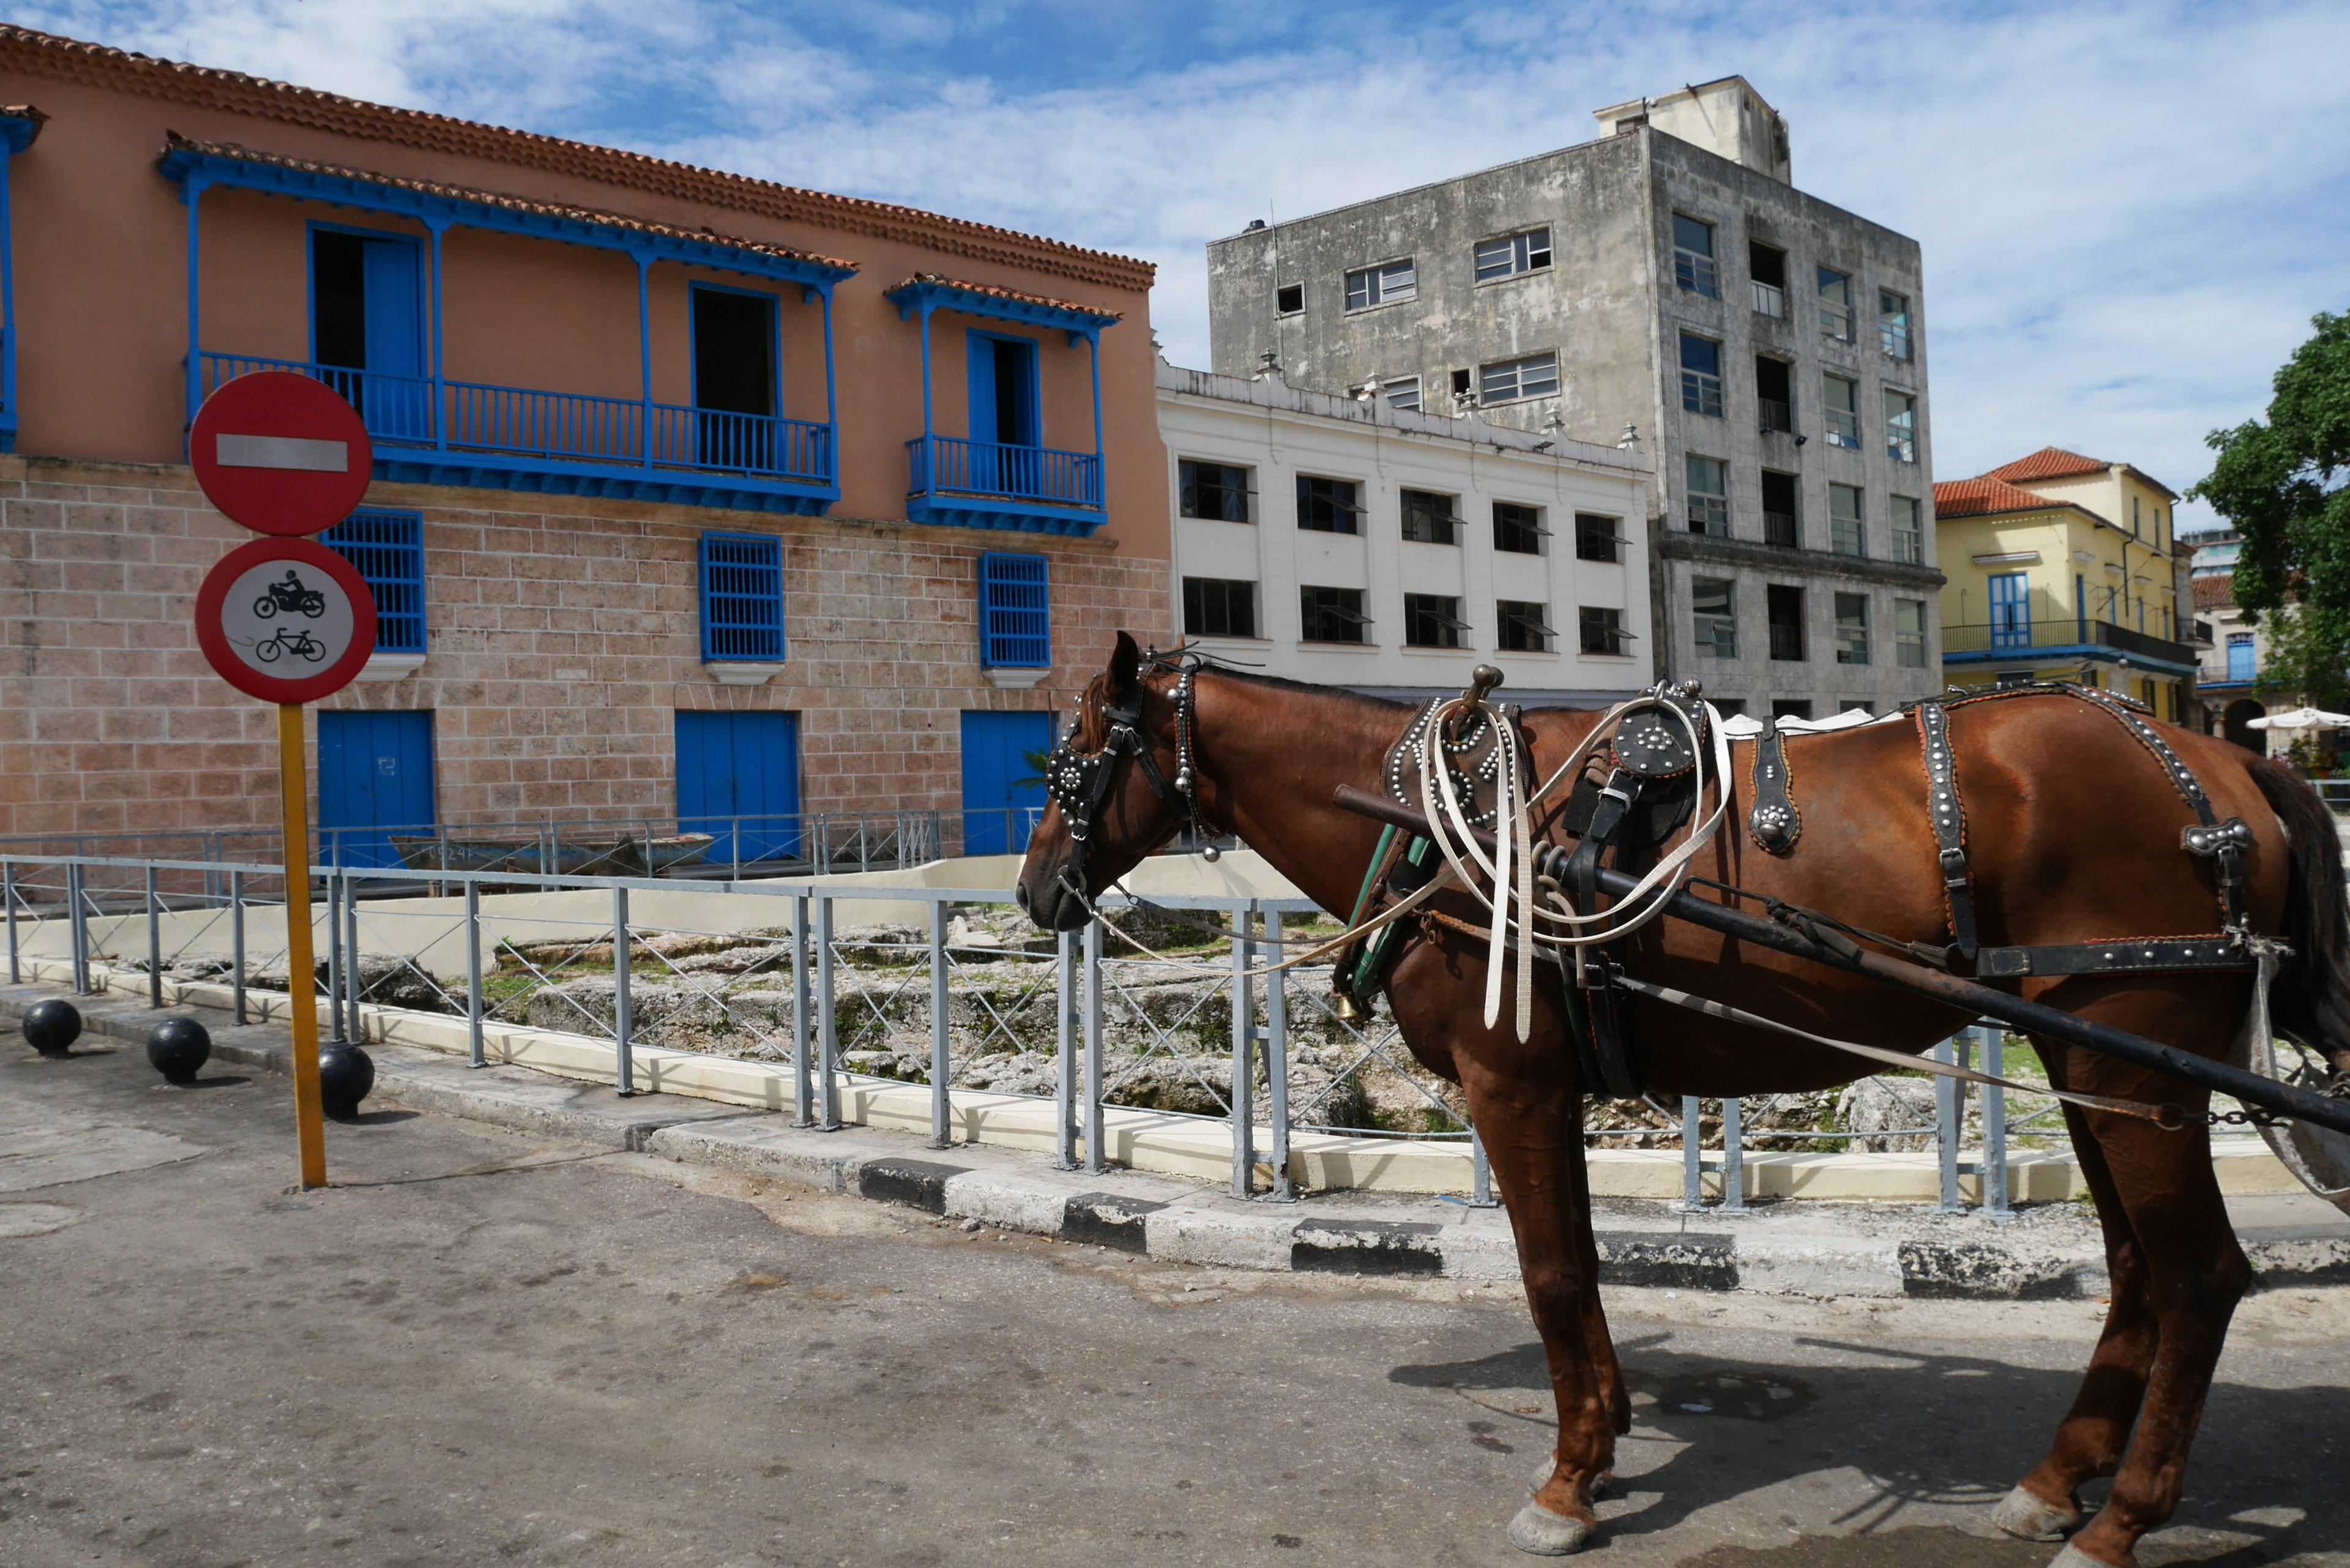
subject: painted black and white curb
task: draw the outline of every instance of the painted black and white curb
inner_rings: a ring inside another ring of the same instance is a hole
[[[437,1053],[376,1045],[377,1094],[406,1106],[779,1181],[1166,1262],[1292,1272],[1515,1282],[1520,1269],[1507,1215],[1445,1200],[1339,1195],[1285,1204],[1244,1199],[1182,1179],[1118,1170],[1097,1174],[1054,1168],[1048,1154],[971,1146],[932,1151],[909,1137],[858,1127],[829,1133],[792,1127],[789,1116],[665,1094],[619,1098],[609,1088],[504,1065],[475,1070]],[[1969,1220],[1939,1224],[1908,1206],[1781,1204],[1734,1217],[1711,1210],[1685,1215],[1669,1204],[1610,1204],[1596,1223],[1603,1283],[1702,1292],[1753,1291],[1817,1296],[2050,1300],[2100,1296],[2108,1289],[2103,1252],[2069,1230],[2062,1241],[2034,1234],[2033,1226]],[[2261,1287],[2350,1283],[2350,1232],[2245,1240]],[[284,1072],[291,1046],[280,1026],[235,1026],[207,1016],[219,1059]],[[81,1002],[90,1033],[140,1041],[161,1015],[126,1002],[91,998]],[[50,988],[0,987],[0,1022],[12,1023]]]

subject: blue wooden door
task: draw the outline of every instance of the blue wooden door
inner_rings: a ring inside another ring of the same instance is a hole
[[[2256,676],[2254,638],[2252,634],[2230,634],[2228,640],[2226,680],[2231,682],[2251,681]]]
[[[328,863],[376,867],[401,863],[389,835],[395,832],[432,835],[434,826],[432,713],[429,711],[322,711],[318,715],[318,819],[322,854]]]
[[[1996,574],[1989,578],[1991,614],[1991,647],[1995,650],[2028,649],[2031,645],[2027,573]]]
[[[708,858],[716,862],[796,858],[800,854],[799,791],[796,714],[767,711],[714,712],[680,711],[676,715],[678,813],[681,831],[716,836]]]
[[[1038,768],[1028,753],[1049,751],[1053,742],[1053,716],[1045,712],[965,711],[962,715],[962,753],[964,854],[980,855],[1024,852],[1045,798]]]
[[[421,302],[422,269],[419,244],[410,240],[369,240],[362,247],[363,303],[366,341],[365,415],[371,433],[412,441],[431,441],[431,388],[425,366]]]

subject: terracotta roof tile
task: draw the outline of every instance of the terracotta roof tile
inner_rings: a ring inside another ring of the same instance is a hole
[[[2071,504],[2047,499],[1991,474],[1970,479],[1938,483],[1933,487],[1937,520],[2062,508]]]
[[[166,151],[176,150],[332,177],[357,180],[417,192],[504,209],[616,227],[855,271],[855,263],[764,242],[699,230],[688,230],[616,213],[542,202],[471,188],[402,178],[369,171],[268,153],[230,143],[206,143],[168,131]]]
[[[982,296],[1064,310],[1098,317],[1123,320],[1123,314],[1062,299],[1025,293],[993,285],[975,283],[946,277],[936,274],[925,273],[916,275],[885,291],[885,296],[915,285],[923,284],[965,291]]]
[[[2104,472],[2114,465],[2103,461],[2050,446],[2023,458],[1989,471],[1987,477],[2024,484],[2035,480],[2048,480]]]
[[[1121,288],[1148,290],[1156,277],[1153,263],[905,206],[816,192],[607,147],[383,105],[230,71],[167,60],[0,23],[0,66],[32,75],[399,145],[442,155],[477,158],[848,233]]]
[[[2193,603],[2198,610],[2233,606],[2232,573],[2192,577]]]

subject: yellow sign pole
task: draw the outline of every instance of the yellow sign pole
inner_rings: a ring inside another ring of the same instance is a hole
[[[301,704],[286,702],[277,706],[285,844],[285,869],[295,1096],[302,1187],[309,1189],[327,1185],[307,857],[307,788]]]

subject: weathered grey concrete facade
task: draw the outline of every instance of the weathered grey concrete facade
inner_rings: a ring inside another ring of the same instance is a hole
[[[1608,133],[1595,141],[1211,244],[1211,355],[1218,373],[1247,377],[1275,362],[1292,385],[1340,392],[1379,381],[1383,392],[1447,411],[1474,400],[1486,420],[1615,446],[1631,425],[1654,464],[1651,594],[1656,670],[1758,713],[1797,703],[1821,718],[1863,703],[1877,711],[1941,690],[1921,260],[1917,243],[1791,188],[1783,122],[1736,78],[1601,114]],[[1549,254],[1485,281],[1498,241],[1545,232]],[[1711,268],[1677,257],[1676,216],[1710,226]],[[1719,356],[1712,389],[1683,385],[1684,336]],[[1691,457],[1724,465],[1726,508],[1691,495]],[[1555,354],[1556,390],[1544,389],[1537,363],[1508,398],[1508,362]],[[1717,603],[1729,584],[1729,629],[1691,613],[1698,585]],[[1846,279],[1844,309],[1823,295],[1822,268]],[[1887,395],[1915,400],[1907,431],[1888,410]],[[1681,139],[1719,122],[1718,152]],[[1853,418],[1830,421],[1831,389],[1852,401]],[[1907,312],[1885,319],[1880,295],[1890,293]],[[1835,504],[1859,526],[1833,526]],[[1408,260],[1409,292],[1392,285]]]

